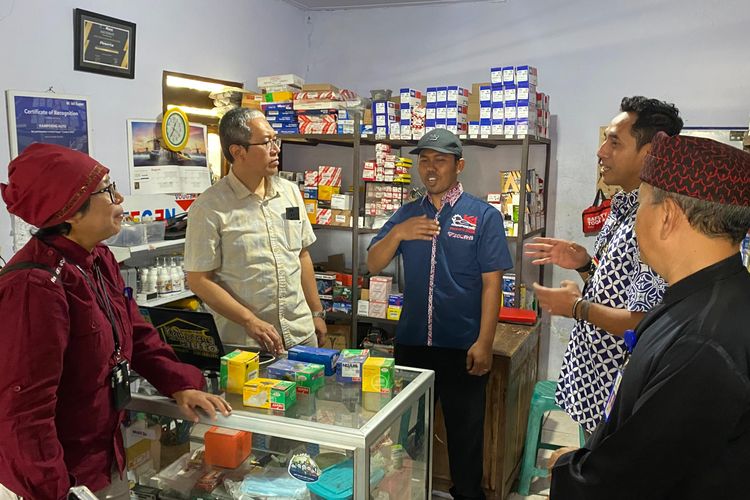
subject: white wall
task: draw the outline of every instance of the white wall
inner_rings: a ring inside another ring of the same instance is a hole
[[[46,91],[51,85],[56,92],[90,96],[90,119],[93,129],[93,156],[111,169],[113,178],[127,196],[128,188],[126,118],[156,118],[161,112],[161,89],[162,71],[167,70],[237,81],[246,82],[246,87],[254,89],[257,75],[293,72],[304,75],[307,60],[306,17],[302,11],[280,0],[224,0],[218,3],[199,0],[150,1],[146,0],[97,1],[91,0],[0,0],[0,90]],[[135,80],[73,71],[73,8],[80,8],[136,23]],[[9,157],[6,109],[3,104],[0,119],[0,180],[6,182]],[[0,245],[4,258],[11,255],[10,223],[4,203],[0,203]]]
[[[427,85],[472,83],[488,80],[490,66],[529,63],[539,68],[540,89],[551,95],[551,107],[556,123],[556,152],[557,180],[548,184],[556,203],[552,210],[555,236],[577,240],[590,247],[592,241],[583,239],[580,232],[580,211],[593,200],[594,162],[599,125],[606,124],[617,110],[621,96],[643,94],[676,102],[688,125],[747,125],[750,108],[750,61],[747,30],[750,25],[750,11],[745,0],[631,0],[627,2],[536,0],[509,0],[504,3],[478,3],[313,13],[308,81],[331,81],[366,94],[369,89],[411,86],[424,89]],[[553,320],[550,339],[543,339],[541,377],[556,378],[571,325],[568,320]],[[552,282],[573,277],[574,273],[556,271]]]

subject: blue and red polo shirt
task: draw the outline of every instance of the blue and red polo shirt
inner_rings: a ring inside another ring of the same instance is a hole
[[[478,339],[481,317],[482,273],[511,269],[513,264],[506,240],[501,212],[484,201],[463,191],[462,184],[458,183],[443,196],[441,209],[437,210],[428,196],[402,206],[388,221],[370,243],[370,247],[383,238],[396,225],[410,218],[426,215],[439,223],[441,229],[439,235],[431,241],[418,240],[402,241],[397,251],[402,257],[404,265],[404,303],[396,334],[396,341],[402,344],[467,349]]]

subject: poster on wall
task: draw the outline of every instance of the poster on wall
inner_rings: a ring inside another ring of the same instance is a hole
[[[91,129],[88,117],[89,106],[87,97],[57,94],[50,92],[44,93],[6,90],[6,99],[11,160],[16,157],[27,147],[34,142],[55,144],[91,154]],[[36,229],[18,217],[11,216],[13,248],[16,252],[30,239],[32,231]]]
[[[132,194],[161,194],[200,193],[210,186],[211,180],[207,157],[207,127],[199,124],[190,124],[190,134],[187,144],[183,150],[176,152],[164,147],[161,133],[161,122],[154,120],[144,120],[132,119],[127,121],[130,181]]]

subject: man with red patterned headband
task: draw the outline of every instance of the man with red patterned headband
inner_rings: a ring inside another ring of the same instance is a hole
[[[740,260],[739,245],[750,227],[750,154],[709,139],[658,134],[654,139],[641,174],[640,201],[635,227],[642,258],[669,283],[662,304],[650,311],[634,331],[625,332],[625,341],[630,354],[610,393],[602,424],[583,448],[561,455],[553,468],[550,499],[629,499],[726,499],[747,498],[747,471],[750,464],[750,320],[750,276]]]

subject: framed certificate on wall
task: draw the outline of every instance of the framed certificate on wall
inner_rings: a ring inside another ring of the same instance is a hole
[[[79,9],[74,9],[74,69],[76,70],[134,79],[135,75],[135,43],[136,27],[134,23]]]

